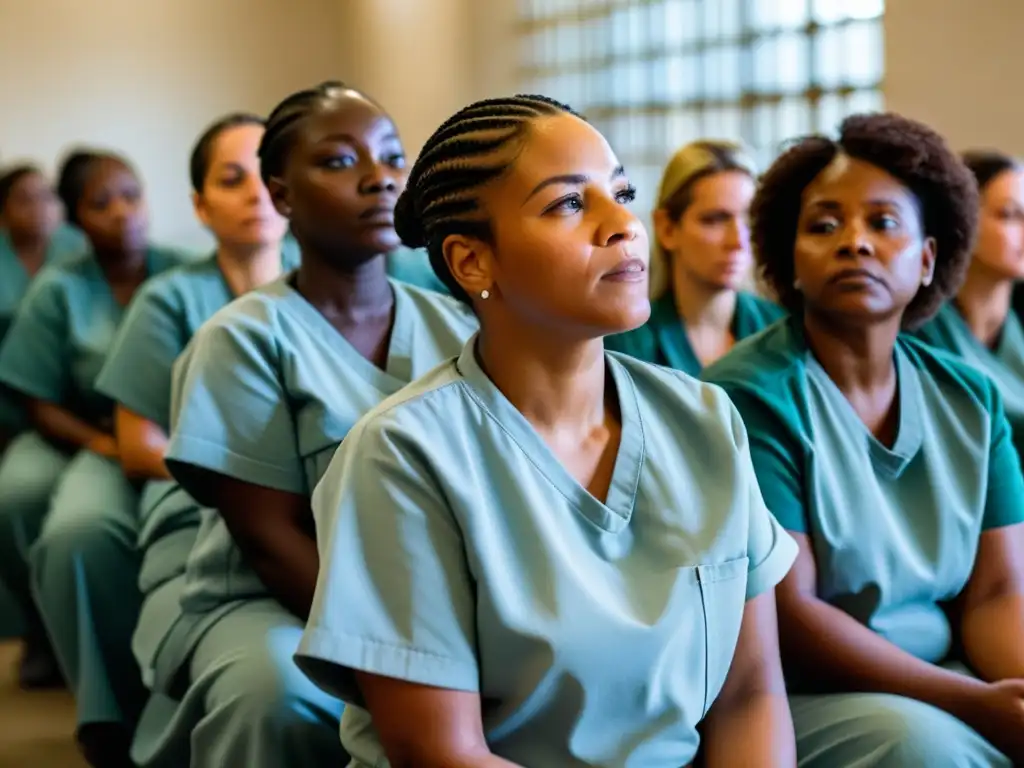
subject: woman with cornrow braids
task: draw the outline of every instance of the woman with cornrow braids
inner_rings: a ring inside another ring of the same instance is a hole
[[[760,500],[742,423],[723,392],[680,373],[603,350],[603,336],[637,328],[649,318],[646,232],[629,207],[635,191],[606,140],[568,107],[541,96],[518,96],[474,103],[443,124],[427,142],[396,210],[396,227],[408,247],[427,246],[435,270],[480,319],[480,330],[459,355],[370,412],[350,432],[313,495],[322,569],[298,662],[319,685],[348,702],[341,739],[359,768],[389,764],[394,768],[584,768],[678,768],[692,764],[700,748],[706,766],[793,766],[795,747],[777,647],[773,588],[787,572],[797,549]]]
[[[319,562],[309,497],[338,445],[362,414],[459,351],[478,324],[470,311],[450,298],[387,278],[385,255],[400,244],[394,226],[394,206],[406,182],[405,156],[396,127],[384,109],[364,93],[339,83],[327,83],[289,96],[269,116],[259,150],[261,174],[278,211],[287,218],[301,252],[301,266],[293,273],[246,294],[217,313],[198,331],[175,366],[167,468],[184,489],[204,507],[196,542],[187,563],[180,618],[157,655],[157,676],[170,682],[167,696],[180,701],[160,741],[135,750],[137,761],[147,765],[190,765],[194,768],[280,768],[284,766],[344,766],[346,758],[337,736],[341,702],[316,688],[292,661],[312,602]]]

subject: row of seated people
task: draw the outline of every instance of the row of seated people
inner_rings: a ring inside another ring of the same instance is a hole
[[[1,576],[16,595],[31,595],[79,706],[79,742],[92,765],[391,766],[1007,766],[1024,759],[1024,653],[1018,651],[1024,577],[1024,482],[1014,441],[1024,340],[1012,304],[1014,281],[1024,275],[1024,169],[995,153],[958,158],[930,128],[891,114],[850,117],[836,138],[800,139],[759,180],[737,145],[707,141],[685,146],[667,166],[654,217],[655,249],[629,204],[636,193],[605,139],[568,107],[541,96],[519,96],[474,103],[441,125],[408,171],[395,126],[381,106],[359,91],[331,82],[290,96],[266,120],[221,123],[200,140],[192,167],[197,213],[219,240],[215,256],[153,276],[159,260],[145,248],[138,179],[120,158],[94,154],[64,202],[91,244],[89,256],[43,271],[19,306],[0,353],[0,380],[24,398],[11,407],[29,421],[0,462],[0,514],[11,540]],[[389,278],[385,254],[400,245],[425,251],[448,296]],[[740,291],[753,253],[777,304]],[[275,210],[288,221],[300,258],[292,265]]]

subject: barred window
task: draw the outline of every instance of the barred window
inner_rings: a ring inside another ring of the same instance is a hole
[[[845,114],[882,109],[884,0],[521,0],[518,30],[520,45],[520,81],[524,89],[561,99],[586,115],[610,140],[641,192],[640,204],[649,207],[664,161],[678,146],[697,138],[741,139],[749,145],[762,166],[772,161],[784,140],[813,131],[832,132]]]

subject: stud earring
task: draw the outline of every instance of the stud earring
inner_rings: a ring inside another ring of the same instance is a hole
[[[798,291],[802,290],[802,285],[799,279],[797,278],[798,279],[794,279],[793,286],[794,289]]]
[[[922,282],[922,286],[925,287],[929,287],[932,282],[932,275],[928,275],[923,278]]]
[[[483,290],[482,290],[480,294],[480,299],[485,300],[489,298],[490,294],[489,290],[485,289]]]

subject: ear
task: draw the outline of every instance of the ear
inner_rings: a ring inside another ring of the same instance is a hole
[[[495,275],[493,273],[494,260],[491,250],[482,240],[462,235],[451,235],[446,237],[442,245],[443,254],[448,267],[455,280],[471,297],[476,298],[484,291],[494,292]]]
[[[676,244],[676,234],[679,226],[677,222],[673,221],[665,209],[659,207],[652,213],[653,225],[656,242],[663,249],[668,252],[674,252]]]
[[[199,193],[192,191],[192,202],[195,214],[201,223],[208,228],[210,225],[209,216],[202,197]]]
[[[937,252],[937,243],[934,237],[927,237],[924,241],[922,253],[922,271],[921,282],[922,286],[929,286],[933,282]]]
[[[290,218],[291,212],[291,208],[288,200],[287,187],[281,179],[277,177],[270,177],[266,185],[275,208],[280,215],[286,218]]]

